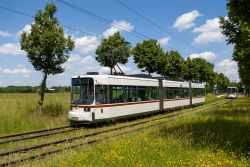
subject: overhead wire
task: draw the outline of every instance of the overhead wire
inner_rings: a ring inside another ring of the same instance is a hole
[[[77,31],[84,34],[88,34],[94,36],[96,36],[97,38],[101,35],[98,35],[98,34],[85,31],[77,29],[78,28],[74,28],[69,26],[61,25],[63,28],[72,30]],[[0,9],[3,9],[7,11],[15,13],[26,16],[32,18],[34,18],[34,16],[28,14],[23,12],[12,9],[6,7],[0,6]]]
[[[125,32],[131,33],[135,36],[143,40],[147,39],[151,39],[151,38],[145,35],[133,30],[128,30],[124,27],[116,23],[115,23],[108,19],[98,15],[94,13],[81,8],[67,2],[63,0],[54,0],[62,3],[64,3],[63,4],[81,12],[85,14],[102,22],[109,24],[111,24],[120,30],[127,31]],[[1,8],[8,11],[23,15],[29,17],[34,18],[34,16],[28,14],[23,12],[12,9],[2,6],[0,6],[0,8]],[[63,27],[67,29],[68,29],[80,32],[82,33],[91,35],[99,37],[99,35],[97,34],[84,31],[69,26],[61,25]],[[174,50],[173,48],[167,45],[161,44],[162,45],[173,50]]]
[[[172,33],[168,31],[164,28],[150,19],[146,17],[140,13],[138,12],[134,9],[124,3],[119,0],[114,0],[122,6],[126,8],[134,13],[138,16],[139,16],[153,25],[162,31],[168,34],[174,38],[178,40],[187,46],[189,46],[191,48],[196,51],[201,52],[200,50],[194,47],[188,43]]]
[[[127,32],[143,40],[151,39],[153,39],[144,34],[137,32],[139,31],[132,30],[128,30],[124,27],[102,16],[100,16],[94,13],[82,8],[70,3],[63,0],[54,0],[57,1],[73,9],[80,11],[80,12],[93,18],[107,24],[111,24],[115,27],[119,29]],[[161,44],[164,46],[169,48],[173,50],[173,48],[167,45]]]

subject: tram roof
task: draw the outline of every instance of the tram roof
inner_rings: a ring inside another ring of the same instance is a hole
[[[172,84],[170,85],[174,84],[174,83],[183,85],[184,87],[188,87],[189,82],[187,81],[181,80],[183,81],[177,80],[171,80],[167,78],[159,77],[139,77],[135,76],[117,75],[77,75],[79,76],[74,76],[71,78],[92,78],[96,80],[104,81],[110,79],[118,79],[134,81],[148,81],[152,83],[152,84],[155,83],[157,85],[159,79],[163,80],[163,85],[165,85],[167,83]],[[193,83],[192,81],[192,87],[203,88],[204,88],[204,84],[200,83]]]

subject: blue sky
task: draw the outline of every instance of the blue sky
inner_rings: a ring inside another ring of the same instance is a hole
[[[204,1],[194,0],[185,1],[183,0],[167,1],[163,0],[119,0],[162,27],[169,33],[164,32],[118,3],[116,0],[88,0],[80,1],[76,0],[66,1],[84,9],[106,18],[112,22],[107,24],[88,16],[61,3],[55,0],[25,0],[21,1],[17,0],[0,0],[0,6],[32,15],[39,9],[43,9],[47,3],[54,2],[58,8],[56,15],[61,25],[71,27],[78,30],[72,30],[65,28],[65,33],[72,36],[75,41],[76,46],[73,52],[71,52],[69,60],[63,65],[66,71],[62,74],[48,77],[48,86],[63,85],[69,85],[71,76],[76,75],[83,74],[89,71],[97,71],[103,74],[109,73],[109,69],[100,66],[95,60],[95,49],[100,43],[102,38],[106,38],[119,30],[127,41],[134,45],[143,40],[131,34],[131,31],[135,31],[148,37],[157,40],[166,51],[172,48],[179,51],[183,57],[202,57],[213,63],[217,72],[222,72],[232,80],[238,81],[237,64],[232,59],[233,45],[226,45],[226,38],[221,34],[218,21],[219,16],[225,17],[227,15],[226,4],[226,0],[202,0]],[[29,32],[29,28],[34,19],[19,14],[10,12],[0,8],[0,86],[15,85],[39,85],[42,78],[41,72],[35,71],[30,63],[29,63],[25,52],[20,50],[19,34],[23,31]],[[121,66],[125,73],[139,73],[140,71],[133,62],[132,56],[128,63]],[[82,31],[89,32],[89,34],[82,33]],[[184,41],[186,44],[180,41]]]

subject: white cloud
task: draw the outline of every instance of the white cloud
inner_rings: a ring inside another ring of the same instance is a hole
[[[10,37],[12,35],[10,33],[2,31],[0,31],[0,37]]]
[[[73,75],[85,74],[87,72],[98,72],[101,74],[109,74],[110,72],[110,68],[106,67],[101,67],[97,61],[96,62],[95,57],[90,55],[82,57],[79,55],[72,55],[68,60],[63,66],[67,70],[64,72],[67,72]],[[127,74],[133,73],[132,72],[131,68],[124,65],[120,65],[119,63],[119,67],[123,70],[122,71]],[[118,70],[117,66],[116,69]]]
[[[228,77],[232,80],[236,80],[237,81],[239,80],[238,71],[238,67],[236,62],[228,59],[225,59],[215,65],[215,70],[220,73],[222,73]]]
[[[201,16],[202,15],[198,12],[200,11],[194,10],[193,11],[186,13],[185,13],[177,18],[173,26],[175,29],[176,27],[178,31],[182,31],[193,27],[194,25],[195,27],[195,23],[194,22],[197,17]]]
[[[29,74],[25,74],[24,76],[23,74],[23,77],[28,78],[31,76]]]
[[[99,72],[101,74],[110,74],[110,68],[106,67],[100,67]]]
[[[85,74],[87,72],[94,72],[98,71],[100,67],[98,62],[96,61],[94,57],[90,55],[82,57],[80,55],[76,54],[77,55],[71,55],[66,63],[64,63],[63,67],[66,68],[66,72],[68,72],[72,74],[72,75],[79,74]]]
[[[1,72],[5,74],[20,74],[24,76],[25,77],[29,76],[31,74],[31,70],[28,69],[24,66],[20,64],[18,65],[17,66],[17,67],[12,69],[8,68],[2,68]]]
[[[76,38],[75,41],[75,46],[78,51],[85,54],[90,52],[95,51],[95,50],[99,44],[98,39],[96,36],[83,36],[85,37]]]
[[[24,55],[25,53],[26,52],[22,51],[19,44],[8,43],[6,44],[0,45],[0,55]]]
[[[109,38],[108,37],[113,35],[114,34],[119,31],[119,32],[124,31],[130,32],[131,31],[134,29],[134,26],[130,23],[124,20],[115,21],[117,20],[115,20],[111,25],[111,27],[105,31],[104,30],[103,35],[105,38]]]
[[[222,35],[220,28],[219,18],[216,18],[212,19],[206,20],[206,23],[199,27],[194,29],[193,32],[196,32],[201,33],[194,39],[193,44],[205,44],[209,43],[222,41],[223,37],[223,33]]]
[[[29,24],[25,25],[23,29],[17,32],[17,36],[20,36],[22,32],[23,34],[23,32],[30,33],[31,31],[31,25],[34,23]]]
[[[202,58],[208,61],[210,61],[214,60],[214,59],[216,56],[216,54],[212,52],[208,51],[204,51],[206,52],[199,53],[195,53],[188,56],[189,57],[192,59],[195,58]]]
[[[80,57],[82,56],[76,55],[71,55],[68,59],[66,63],[64,65],[66,68],[69,67],[74,64],[80,62],[82,58]]]
[[[162,38],[158,40],[158,43],[161,45],[168,45],[169,41],[170,41],[170,37],[164,37],[166,38]]]

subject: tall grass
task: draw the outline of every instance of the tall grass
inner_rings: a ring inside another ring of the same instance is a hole
[[[50,128],[67,124],[67,117],[66,115],[69,110],[69,106],[70,96],[68,93],[61,93],[53,94],[51,93],[45,94],[45,100],[44,107],[40,110],[38,106],[38,98],[39,98],[38,94],[33,93],[27,94],[16,94],[0,93],[0,134],[14,133],[19,132],[34,130],[45,128]]]
[[[68,125],[67,114],[69,110],[70,94],[68,93],[49,93],[45,94],[45,100],[43,108],[39,108],[38,103],[39,98],[38,94],[34,93],[15,93],[17,94],[9,93],[0,93],[0,135],[4,134],[35,130],[46,128],[50,128],[58,126]],[[216,96],[209,95],[206,99],[207,103],[209,103],[220,100]]]
[[[218,108],[182,118],[173,123],[152,128],[139,132],[133,133],[94,145],[87,146],[49,157],[42,161],[37,161],[31,164],[37,166],[43,166],[44,163],[47,166],[130,166],[250,166],[250,100],[246,99],[239,99],[231,103]]]

